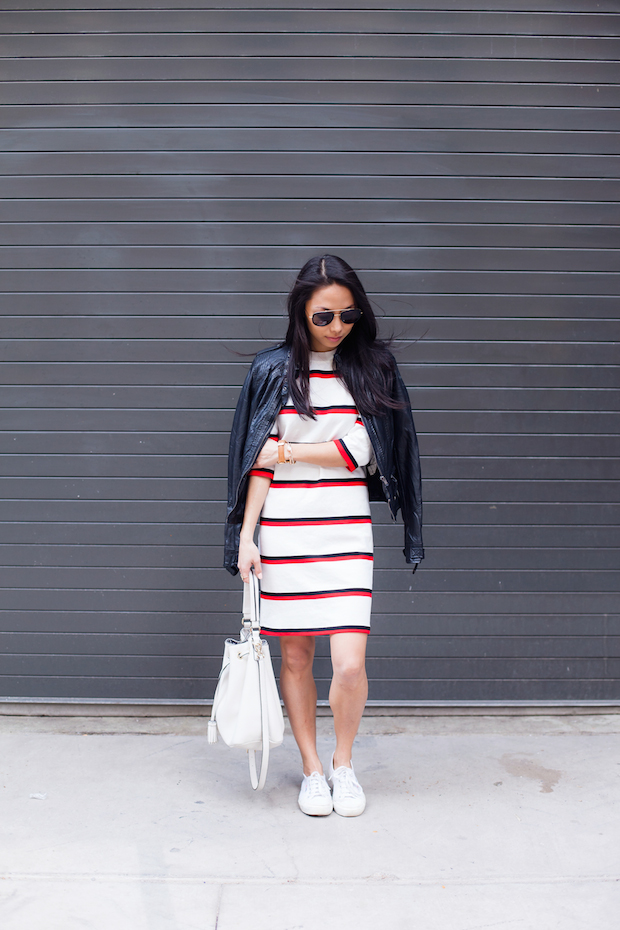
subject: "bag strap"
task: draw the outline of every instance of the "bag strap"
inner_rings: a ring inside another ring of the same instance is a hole
[[[253,790],[263,790],[266,780],[269,758],[269,720],[267,698],[267,684],[265,660],[261,638],[260,615],[260,591],[258,579],[251,568],[248,584],[244,584],[243,612],[244,628],[248,620],[251,625],[250,641],[251,645],[250,651],[251,659],[258,663],[258,673],[261,719],[262,741],[262,748],[260,773],[257,772],[256,759],[256,750],[248,750],[250,777]]]
[[[251,584],[249,580],[243,584],[243,596],[242,619],[245,623],[246,621],[251,622],[251,608],[250,604],[251,600]],[[251,570],[251,577],[253,577],[253,570]]]

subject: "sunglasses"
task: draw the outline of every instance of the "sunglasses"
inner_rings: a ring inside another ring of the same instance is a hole
[[[333,320],[335,315],[339,315],[341,323],[350,325],[359,321],[363,312],[360,309],[354,308],[341,311],[323,311],[315,312],[312,316],[312,323],[317,326],[328,326]]]

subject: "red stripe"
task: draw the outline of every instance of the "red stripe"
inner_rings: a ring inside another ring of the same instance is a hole
[[[340,590],[313,593],[309,592],[278,594],[273,594],[261,592],[261,599],[285,601],[332,598],[339,597],[350,597],[355,596],[372,597],[372,592],[367,589],[344,589]]]
[[[340,439],[333,440],[340,454],[344,460],[349,471],[353,471],[357,468],[357,463],[353,460],[345,445]]]
[[[290,564],[303,564],[321,562],[348,561],[349,560],[368,560],[373,561],[373,555],[364,553],[346,554],[341,555],[297,557],[290,558],[280,557],[268,557],[261,554],[261,562],[265,564],[275,564],[279,565]]]
[[[341,414],[357,414],[357,408],[354,406],[334,406],[332,407],[313,407],[312,409],[314,414],[318,415]],[[280,415],[298,414],[296,410],[293,406],[288,406],[281,408]]]
[[[313,636],[328,635],[340,633],[355,632],[370,634],[370,628],[332,628],[321,630],[312,630],[307,632],[301,631],[280,631],[272,630],[261,627],[261,635],[272,636]]]
[[[252,468],[249,473],[250,476],[267,477],[272,479],[274,472],[268,469],[256,468]]]
[[[371,523],[371,516],[363,517],[322,518],[307,518],[291,519],[283,518],[279,519],[275,518],[266,518],[262,517],[260,521],[261,525],[272,526],[313,526],[358,524]]]
[[[323,488],[330,487],[361,486],[366,486],[366,479],[316,479],[318,480],[305,482],[301,481],[286,481],[274,480],[272,484],[273,489],[284,488],[310,488],[319,487]]]
[[[310,378],[320,378],[324,379],[337,378],[337,376],[334,372],[330,372],[317,370],[312,370],[308,373]]]

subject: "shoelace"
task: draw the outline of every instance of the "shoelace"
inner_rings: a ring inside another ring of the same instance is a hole
[[[360,794],[361,788],[356,778],[352,769],[346,766],[342,766],[334,771],[334,784],[337,779],[339,794],[344,798],[358,798]]]
[[[316,772],[315,772],[307,777],[306,785],[306,789],[312,798],[317,797],[325,797],[325,782],[323,776]]]

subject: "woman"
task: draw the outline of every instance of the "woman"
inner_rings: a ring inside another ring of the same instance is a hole
[[[405,526],[405,559],[415,570],[423,556],[418,448],[408,396],[392,355],[377,337],[375,317],[359,278],[346,261],[326,254],[305,263],[288,297],[289,327],[283,344],[257,354],[242,391],[231,432],[225,566],[246,581],[252,567],[261,581],[261,624],[264,635],[279,635],[282,655],[280,688],[304,767],[299,806],[305,814],[356,816],[363,812],[367,800],[352,767],[351,752],[368,694],[365,659],[372,589],[372,535],[369,500],[387,499],[393,518],[401,508]],[[330,791],[316,748],[316,689],[312,668],[316,635],[329,635],[333,673],[329,695],[337,744],[329,768]],[[253,538],[260,522],[260,552]]]

